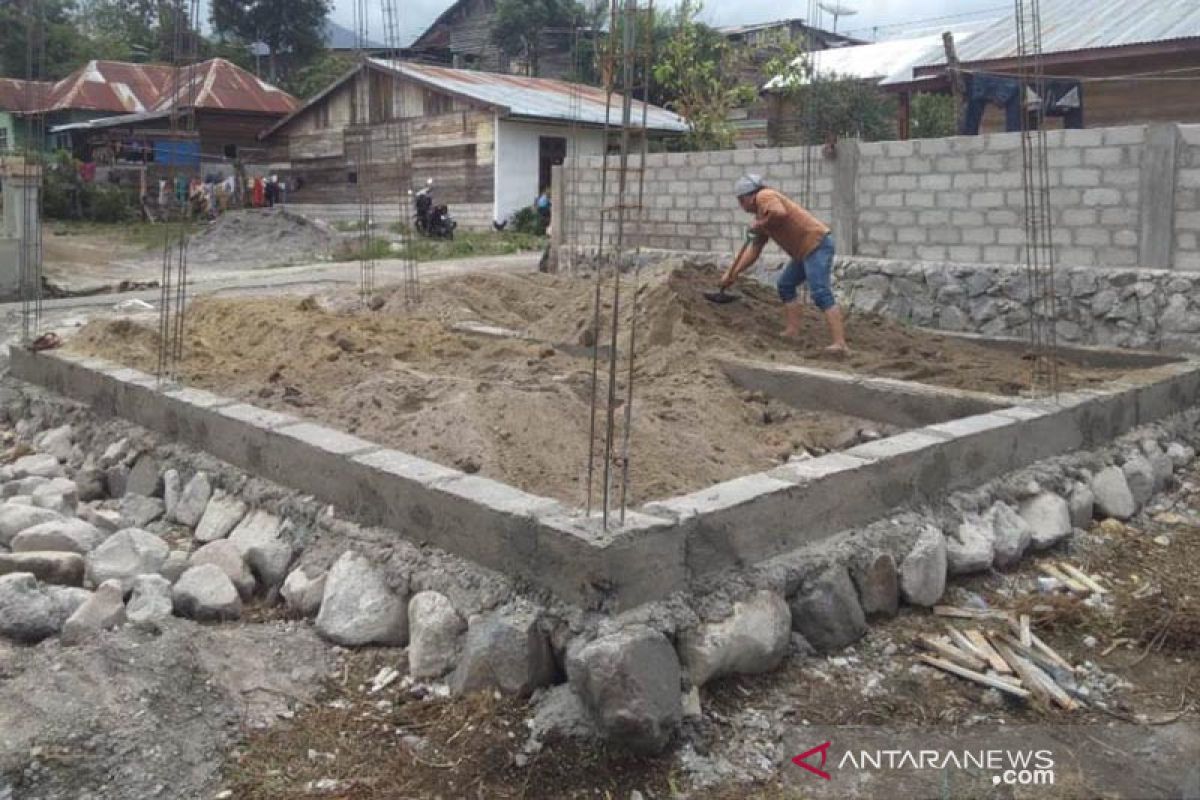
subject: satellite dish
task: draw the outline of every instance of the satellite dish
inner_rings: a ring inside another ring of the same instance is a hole
[[[834,19],[832,32],[836,34],[838,18],[842,16],[852,16],[858,13],[858,11],[835,0],[823,0],[818,3],[818,7],[828,13],[832,14]]]

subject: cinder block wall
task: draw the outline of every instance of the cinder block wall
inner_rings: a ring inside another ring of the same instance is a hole
[[[833,225],[840,253],[888,258],[951,261],[962,263],[1021,263],[1025,238],[1021,135],[1003,133],[970,137],[871,143],[841,141],[832,160],[816,148],[808,148],[813,165],[813,210]],[[1074,266],[1141,267],[1200,270],[1200,125],[1169,125],[1046,132],[1048,193],[1057,263]],[[805,147],[762,150],[650,155],[646,164],[645,230],[630,226],[634,243],[649,248],[722,252],[736,250],[748,219],[731,195],[732,182],[745,171],[756,171],[789,194],[802,195]],[[595,249],[600,241],[601,158],[582,160],[576,182],[563,184],[566,237],[587,250]],[[604,237],[611,247],[611,223]],[[609,206],[617,202],[610,189]]]

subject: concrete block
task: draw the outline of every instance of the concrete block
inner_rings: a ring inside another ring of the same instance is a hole
[[[973,208],[990,208],[1004,206],[1005,200],[1002,192],[986,191],[984,192],[978,192],[971,195],[970,206]]]
[[[956,245],[948,247],[948,257],[951,261],[965,263],[979,263],[982,259],[982,251],[980,247],[972,245]]]
[[[987,176],[982,173],[961,173],[953,175],[953,184],[954,188],[967,190],[983,188],[987,183]]]
[[[1137,126],[1115,127],[1102,129],[1102,141],[1104,146],[1121,145],[1131,145],[1140,144],[1145,140],[1146,126],[1141,125]]]
[[[1062,185],[1066,186],[1095,187],[1101,185],[1101,170],[1093,168],[1073,168],[1071,169],[1064,169],[1062,173]]]
[[[988,188],[997,189],[1008,189],[1017,188],[1023,186],[1023,178],[1020,172],[1004,171],[1006,172],[995,172],[986,174],[987,181],[986,184]]]
[[[1099,147],[1087,149],[1084,154],[1084,164],[1090,166],[1106,167],[1117,166],[1126,163],[1126,148],[1117,146],[1110,147]]]
[[[1082,154],[1080,150],[1076,149],[1049,149],[1046,158],[1046,162],[1049,167],[1076,167],[1082,165]]]
[[[1082,199],[1083,204],[1089,206],[1116,206],[1121,204],[1123,198],[1119,190],[1107,188],[1093,188],[1083,192]]]

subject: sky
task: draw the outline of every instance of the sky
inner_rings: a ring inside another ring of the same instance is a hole
[[[868,40],[886,39],[933,32],[948,24],[955,25],[993,19],[1012,12],[1012,0],[828,0],[827,7],[837,5],[858,11],[853,15],[840,17],[837,22],[837,31]],[[718,0],[705,0],[702,18],[707,23],[721,26],[762,22],[791,17],[807,18],[810,4],[807,0]],[[426,28],[440,13],[451,5],[452,0],[400,0],[397,4],[404,19],[402,26],[403,39],[407,43]],[[342,24],[352,28],[354,0],[335,0],[333,17]],[[382,25],[377,10],[370,24],[372,38],[381,39]],[[833,15],[822,10],[818,27],[833,29]],[[368,0],[369,6],[379,7],[379,3]]]

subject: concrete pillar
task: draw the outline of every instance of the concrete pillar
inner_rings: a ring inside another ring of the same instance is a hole
[[[1178,124],[1168,123],[1149,126],[1142,152],[1139,199],[1140,206],[1139,267],[1169,269],[1174,267],[1175,236],[1174,232],[1178,155],[1180,136]]]
[[[570,259],[564,259],[559,251],[564,244],[567,216],[574,211],[566,207],[566,194],[564,190],[564,165],[553,165],[551,171],[551,215],[549,269],[553,272],[558,272],[560,264],[571,263]]]
[[[40,229],[40,203],[41,181],[40,167],[19,164],[10,166],[0,180],[3,184],[4,213],[3,218],[3,234],[0,238],[0,297],[9,298],[19,293],[22,260],[28,257],[39,257]],[[25,241],[27,234],[29,238],[28,247]]]
[[[839,140],[836,146],[836,155],[833,162],[832,227],[838,254],[847,256],[858,253],[858,220],[857,181],[860,157],[859,140],[855,139]]]

